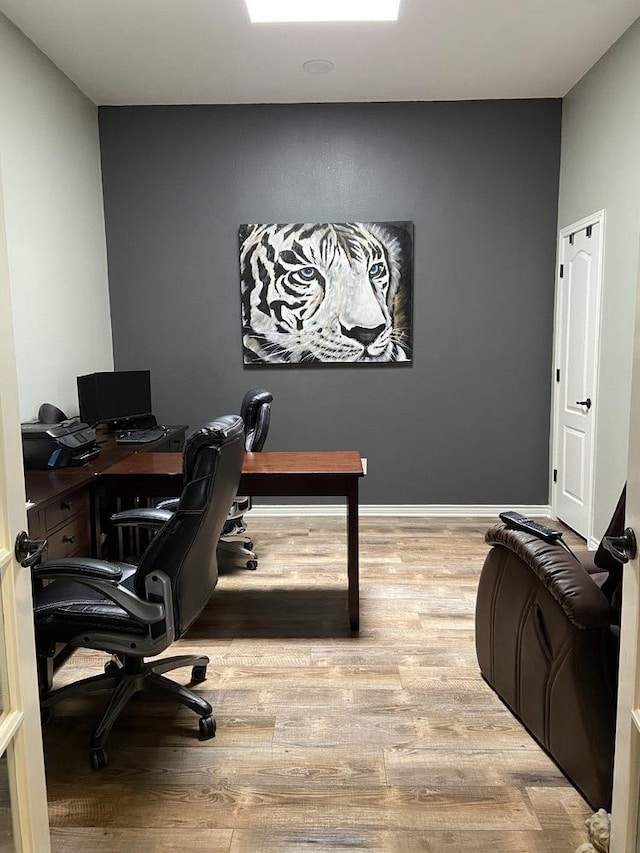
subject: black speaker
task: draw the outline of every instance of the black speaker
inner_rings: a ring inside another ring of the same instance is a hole
[[[43,403],[38,410],[38,422],[46,424],[56,424],[69,419],[66,414],[56,406],[50,403]]]

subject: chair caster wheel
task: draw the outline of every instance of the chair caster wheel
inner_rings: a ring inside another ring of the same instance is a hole
[[[200,740],[204,740],[212,738],[215,736],[216,728],[216,722],[212,716],[206,716],[199,719]]]
[[[251,560],[247,560],[246,564],[246,568],[250,570],[256,570],[258,565],[257,560],[249,559]]]
[[[197,683],[204,681],[207,677],[207,665],[197,665],[192,668],[191,679],[192,682]]]
[[[106,751],[102,748],[97,748],[95,749],[91,749],[89,753],[89,762],[92,770],[95,771],[106,768],[108,764],[108,757]]]
[[[121,667],[115,660],[110,660],[105,663],[104,668],[105,674],[110,675],[116,675],[120,671]]]
[[[245,541],[244,546],[245,547],[249,550],[252,550],[253,548],[253,541],[249,539]]]

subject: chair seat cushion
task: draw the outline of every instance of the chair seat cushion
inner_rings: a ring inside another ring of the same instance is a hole
[[[46,643],[52,640],[56,642],[68,642],[74,637],[84,631],[106,631],[115,630],[134,633],[142,635],[146,633],[146,629],[127,614],[125,610],[98,591],[78,582],[66,580],[56,580],[39,589],[34,596],[34,615],[36,623],[36,634],[38,643]],[[133,579],[137,567],[124,563],[113,563],[124,572],[120,585],[133,591]]]

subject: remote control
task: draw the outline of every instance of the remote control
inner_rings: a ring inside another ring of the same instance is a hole
[[[533,534],[548,543],[553,543],[562,538],[562,532],[545,526],[515,511],[507,511],[499,514],[500,519],[510,527]]]

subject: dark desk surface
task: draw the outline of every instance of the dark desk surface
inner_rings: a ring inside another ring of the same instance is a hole
[[[294,451],[292,452],[271,452],[249,453],[245,455],[242,472],[243,476],[248,475],[284,475],[291,476],[340,475],[352,477],[363,477],[362,463],[359,451]]]
[[[152,451],[165,444],[173,438],[182,436],[186,431],[186,426],[167,426],[167,434],[156,441],[142,445],[116,445],[116,434],[103,429],[97,431],[97,440],[100,447],[99,456],[81,466],[47,470],[30,470],[25,472],[26,497],[33,505],[29,509],[37,509],[47,503],[65,496],[78,489],[92,484],[98,475],[118,462],[143,452]],[[182,457],[180,453],[167,453],[166,455]],[[165,454],[157,452],[158,457]]]
[[[346,495],[350,484],[363,475],[361,458],[358,451],[296,451],[290,452],[245,453],[238,493],[256,496],[317,495]],[[100,482],[104,489],[120,496],[132,494],[144,494],[150,496],[178,495],[182,488],[182,455],[178,453],[142,452],[118,461],[100,473]]]
[[[245,453],[241,475],[285,475],[289,476],[340,475],[355,477],[363,476],[361,457],[358,451],[295,451],[291,452],[275,452]],[[135,455],[116,461],[110,466],[102,471],[103,476],[148,475],[169,475],[182,474],[182,453],[164,453],[140,451]]]

